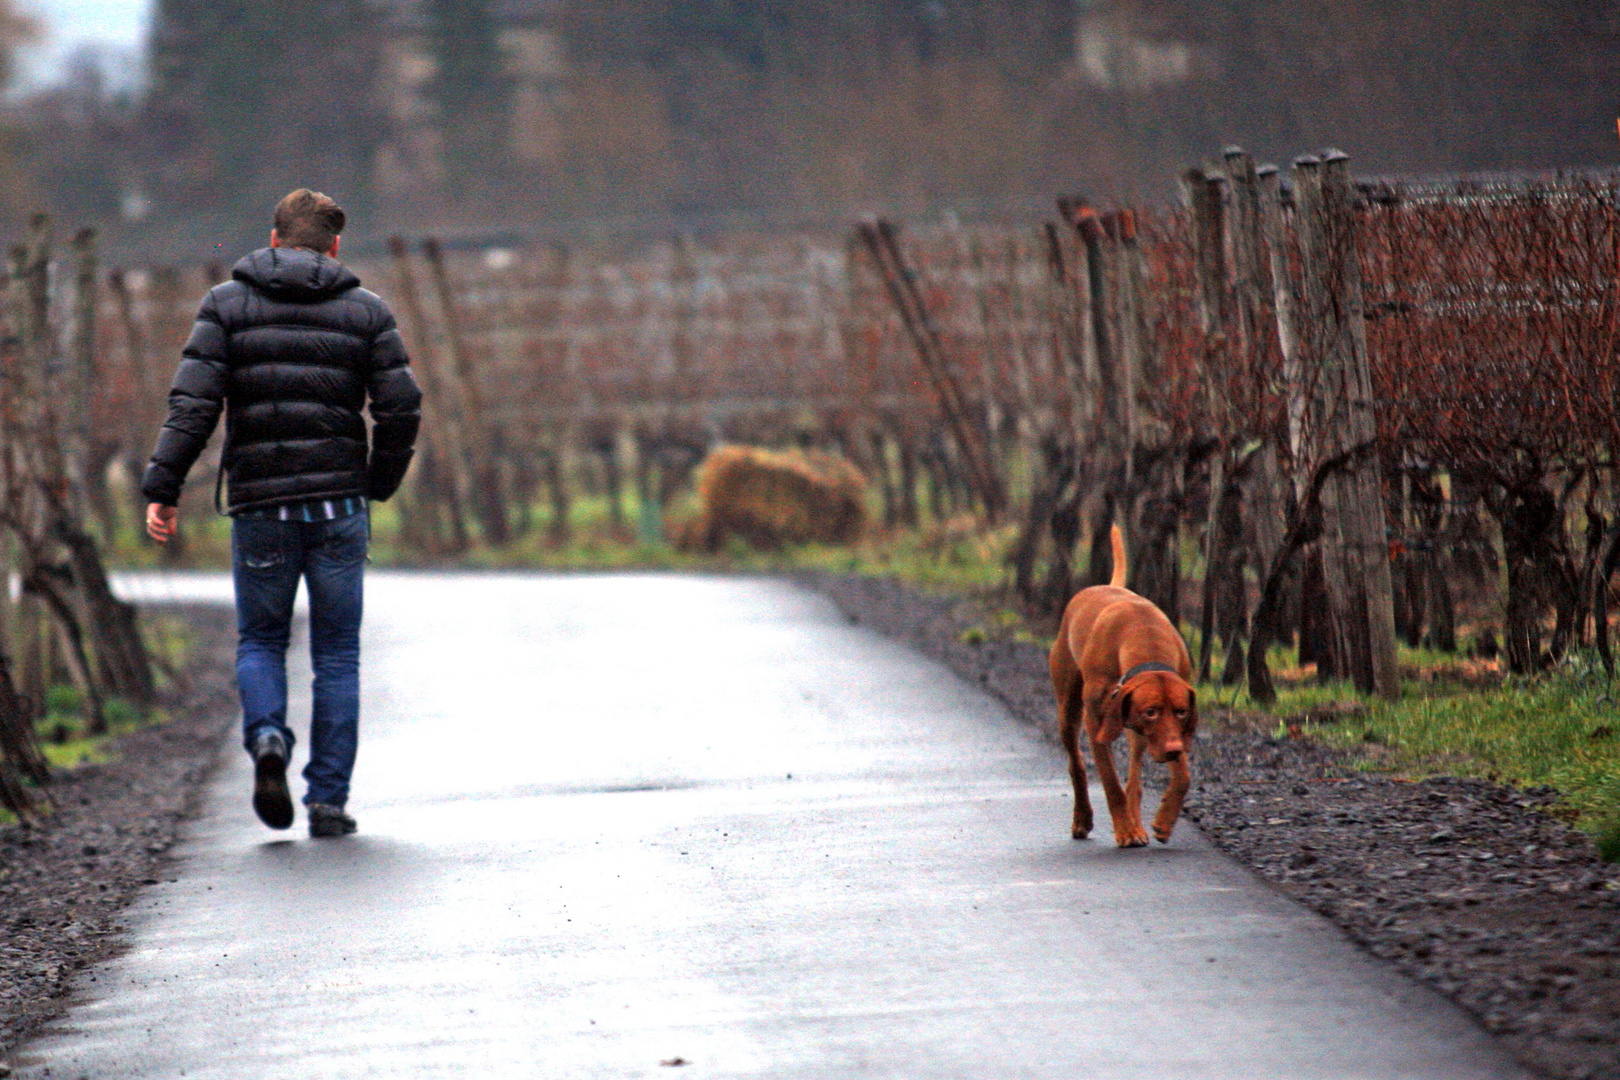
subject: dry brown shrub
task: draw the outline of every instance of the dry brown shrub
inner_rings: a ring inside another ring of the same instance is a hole
[[[697,482],[700,509],[698,519],[681,532],[682,545],[715,552],[733,536],[760,550],[772,550],[787,544],[807,542],[848,543],[857,538],[863,526],[865,478],[842,457],[817,452],[777,451],[745,446],[723,446],[713,451],[700,466]]]

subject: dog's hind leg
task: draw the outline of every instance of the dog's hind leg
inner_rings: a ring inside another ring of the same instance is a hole
[[[1160,843],[1168,843],[1169,839],[1181,812],[1183,802],[1190,785],[1190,770],[1185,753],[1183,756],[1169,763],[1170,782],[1160,802],[1153,825],[1153,835]]]
[[[1059,731],[1062,744],[1068,757],[1069,769],[1074,795],[1074,804],[1071,828],[1071,838],[1078,840],[1087,838],[1093,826],[1093,813],[1089,797],[1089,789],[1085,766],[1079,747],[1079,737],[1083,707],[1083,686],[1079,673],[1071,662],[1066,664],[1055,658],[1051,666],[1059,713]]]

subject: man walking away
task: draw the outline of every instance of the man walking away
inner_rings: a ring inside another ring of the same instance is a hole
[[[221,467],[227,479],[239,637],[237,670],[246,748],[255,762],[254,809],[272,829],[290,828],[295,816],[285,774],[295,737],[287,725],[286,651],[298,582],[307,582],[314,686],[306,803],[310,836],[327,838],[355,832],[356,822],[345,810],[357,747],[362,576],[369,538],[368,500],[384,501],[398,489],[413,455],[421,397],[389,307],[336,259],[346,214],[331,198],[302,188],[286,196],[276,208],[269,246],[244,257],[233,269],[232,280],[212,288],[202,303],[169,395],[169,414],[143,478],[148,533],[161,543],[174,536],[181,487],[225,409],[226,431]],[[368,405],[372,423],[370,439],[362,412]]]

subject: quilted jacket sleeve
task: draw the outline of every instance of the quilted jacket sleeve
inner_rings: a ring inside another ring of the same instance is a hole
[[[169,396],[169,414],[158,435],[155,449],[142,479],[142,491],[149,501],[172,506],[177,504],[187,474],[206,445],[217,424],[224,403],[227,384],[227,336],[212,291],[203,301],[182,356]]]
[[[421,393],[413,376],[402,338],[393,315],[384,306],[382,322],[372,343],[368,381],[369,412],[373,421],[371,454],[368,471],[368,498],[383,502],[393,495],[401,484],[411,460],[420,423]]]

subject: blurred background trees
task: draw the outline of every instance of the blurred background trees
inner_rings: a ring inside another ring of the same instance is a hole
[[[649,0],[156,0],[138,82],[111,83],[90,58],[59,71],[53,84],[11,99],[0,141],[0,214],[37,204],[104,227],[115,256],[168,258],[234,254],[258,238],[268,206],[288,188],[310,183],[357,210],[355,244],[400,230],[469,238],[833,223],[867,212],[1021,219],[1043,211],[1051,192],[1077,186],[1118,199],[1164,196],[1176,165],[1232,140],[1272,157],[1329,140],[1353,148],[1366,172],[1411,174],[1600,165],[1615,157],[1613,118],[1620,101],[1620,6],[1606,2],[1392,4],[1347,0]],[[0,5],[0,75],[35,27]]]

